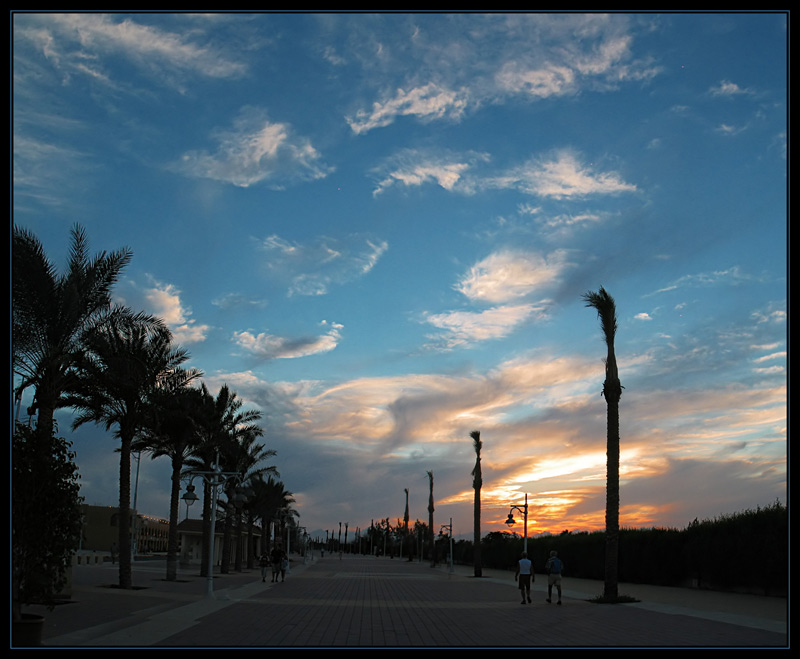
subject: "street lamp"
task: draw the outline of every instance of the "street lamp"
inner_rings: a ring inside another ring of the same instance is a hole
[[[446,537],[449,537],[449,572],[452,573],[454,572],[453,558],[453,533],[452,518],[450,518],[450,525],[441,525],[439,535],[441,537],[445,537],[443,530],[448,528],[448,533]]]
[[[215,461],[210,471],[195,471],[189,472],[190,482],[187,486],[187,492],[183,495],[182,499],[188,502],[197,499],[192,481],[198,475],[212,490],[211,512],[208,555],[207,578],[207,587],[206,596],[213,599],[213,576],[215,533],[218,493],[218,488],[226,486],[230,481],[241,481],[241,475],[237,472],[224,472]]]
[[[508,517],[505,523],[510,527],[514,525],[515,521],[513,515],[513,511],[516,510],[523,514],[524,522],[524,544],[523,551],[527,553],[527,523],[528,511],[527,492],[525,495],[525,503],[523,509],[515,505],[511,507]]]
[[[191,482],[187,485],[185,494],[181,498],[186,505],[186,518],[188,521],[189,506],[198,500],[198,496],[195,493],[195,486]]]

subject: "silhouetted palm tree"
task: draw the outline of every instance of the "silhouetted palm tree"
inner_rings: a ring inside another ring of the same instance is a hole
[[[204,383],[200,387],[202,402],[202,410],[196,419],[199,441],[198,445],[191,456],[186,461],[187,471],[209,472],[224,459],[224,446],[251,432],[261,432],[256,423],[261,417],[261,413],[255,410],[242,410],[243,402],[226,384],[221,387],[216,397],[211,395]],[[212,509],[212,487],[204,480],[203,511],[203,531],[201,575],[208,576],[208,550],[211,531],[211,518],[218,513]]]
[[[239,473],[239,481],[228,481],[228,485],[225,489],[227,500],[222,563],[222,573],[227,573],[229,569],[231,552],[234,557],[234,569],[240,571],[242,567],[242,550],[241,546],[242,530],[242,510],[247,500],[253,493],[248,484],[249,479],[258,474],[273,472],[276,468],[262,464],[264,460],[276,456],[274,451],[255,441],[264,433],[259,426],[250,425],[245,427],[237,428],[230,441],[223,444],[223,450],[220,456],[224,471]]]
[[[588,292],[582,296],[587,306],[595,308],[601,323],[607,350],[607,357],[605,361],[605,379],[602,392],[607,404],[607,484],[606,507],[606,544],[605,567],[604,598],[615,601],[618,596],[618,551],[620,498],[619,481],[620,438],[619,431],[619,405],[622,389],[618,374],[614,344],[617,327],[615,300],[601,287],[598,292]]]
[[[59,276],[49,260],[40,241],[30,232],[14,226],[12,251],[12,353],[14,374],[21,379],[15,391],[18,404],[26,387],[33,386],[35,390],[33,409],[38,409],[37,427],[46,438],[52,435],[54,410],[62,406],[60,399],[68,384],[77,358],[83,351],[82,343],[86,334],[103,322],[109,314],[122,312],[111,307],[111,292],[123,269],[132,259],[132,251],[124,249],[107,254],[103,252],[93,258],[88,255],[88,243],[84,229],[76,225],[71,232],[70,256],[66,272]]]
[[[409,517],[409,492],[408,488],[404,488],[405,496],[405,507],[403,521],[404,536],[403,540],[401,544],[401,551],[404,544],[408,550],[408,541],[409,533],[408,529]],[[412,552],[408,551],[408,556],[409,560],[411,560],[411,553]]]
[[[431,561],[435,565],[434,538],[434,533],[433,529],[434,525],[434,499],[433,492],[434,476],[432,471],[426,471],[429,481],[429,493],[428,512],[429,514],[427,539],[429,544],[429,548]]]
[[[295,501],[293,494],[285,488],[285,484],[275,478],[278,474],[275,470],[265,480],[263,473],[256,474],[249,480],[249,484],[253,491],[253,497],[247,508],[256,519],[260,519],[262,530],[262,546],[264,551],[268,552],[270,543],[269,532],[271,524],[280,518],[281,513],[287,511]]]
[[[482,444],[479,431],[473,431],[469,434],[473,441],[473,447],[476,454],[476,462],[472,471],[474,495],[474,538],[473,545],[474,577],[481,577],[482,573],[480,545],[481,535],[480,529],[481,523],[481,493],[482,483],[481,460],[480,453],[481,455]]]
[[[106,430],[116,426],[115,435],[120,441],[119,550],[120,554],[119,587],[131,588],[130,481],[132,442],[147,420],[147,409],[154,393],[169,382],[187,377],[185,372],[178,368],[189,356],[184,350],[173,348],[171,334],[164,324],[149,316],[142,323],[142,317],[120,316],[92,332],[85,342],[86,351],[78,362],[77,377],[65,399],[65,404],[78,410],[73,422],[73,429],[88,422],[106,425]]]
[[[186,376],[168,386],[161,387],[153,394],[147,420],[144,428],[132,444],[132,451],[144,451],[150,453],[152,459],[165,456],[170,458],[172,468],[166,575],[166,581],[175,581],[177,577],[179,536],[178,532],[181,478],[184,462],[196,446],[198,434],[194,422],[195,415],[199,413],[201,402],[201,393],[199,389],[187,386],[190,381],[202,374],[197,371],[190,371]]]

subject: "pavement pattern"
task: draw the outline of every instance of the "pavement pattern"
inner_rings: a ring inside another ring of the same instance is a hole
[[[474,577],[471,567],[438,565],[398,559],[326,554],[294,559],[284,582],[262,581],[259,568],[207,578],[199,576],[197,567],[179,571],[178,581],[166,582],[164,560],[134,562],[134,589],[114,588],[118,568],[108,563],[74,566],[69,601],[48,612],[42,607],[27,607],[27,612],[45,614],[44,647],[220,647],[245,648],[294,647],[439,647],[462,648],[515,647],[593,648],[600,647],[641,648],[744,648],[789,649],[788,599],[620,583],[619,592],[639,599],[637,603],[608,605],[589,601],[603,591],[601,582],[564,578],[562,605],[546,603],[546,576],[536,575],[530,604],[521,604],[512,572],[485,570],[480,578]]]

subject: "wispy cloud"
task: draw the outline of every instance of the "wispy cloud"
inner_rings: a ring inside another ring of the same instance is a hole
[[[442,330],[441,334],[430,336],[435,345],[447,349],[467,346],[477,342],[502,338],[511,334],[521,325],[535,314],[545,317],[545,305],[522,304],[501,306],[475,312],[471,311],[452,311],[434,314],[427,314],[424,319],[428,323]]]
[[[107,56],[122,56],[148,74],[161,73],[178,70],[205,77],[221,78],[240,77],[246,70],[246,65],[227,57],[225,52],[200,42],[202,32],[197,31],[177,32],[143,24],[130,18],[118,19],[114,14],[100,13],[52,13],[34,15],[21,24],[18,17],[15,36],[27,40],[40,49],[51,63],[68,76],[79,74],[98,80],[110,80],[110,75],[104,67],[103,58]]]
[[[346,120],[354,133],[358,134],[367,132],[376,128],[388,126],[399,117],[412,116],[424,121],[430,121],[438,119],[458,120],[463,114],[467,104],[466,91],[444,89],[433,83],[410,89],[398,89],[392,97],[373,103],[371,110],[360,110]]]
[[[265,183],[277,188],[302,180],[324,179],[333,169],[324,164],[321,156],[308,139],[296,135],[288,123],[270,121],[264,112],[255,108],[245,108],[230,129],[219,129],[211,136],[216,145],[215,151],[198,150],[186,152],[175,166],[177,170],[194,177],[211,179],[246,188],[259,183]]]
[[[557,199],[581,198],[593,195],[604,195],[635,192],[637,188],[634,184],[624,181],[618,173],[598,171],[592,164],[583,163],[576,154],[569,150],[562,150],[551,156],[537,158],[500,176],[494,180],[496,186],[503,188],[514,188],[526,194]]]
[[[745,95],[751,95],[753,92],[727,80],[724,80],[709,89],[709,93],[714,96],[731,97]]]
[[[401,26],[413,48],[402,50],[403,68],[397,67],[394,52],[382,47],[385,42],[373,34],[353,40],[358,50],[370,48],[373,56],[357,55],[367,71],[375,70],[373,84],[383,89],[387,77],[406,80],[390,92],[380,91],[369,109],[360,109],[348,116],[347,121],[353,131],[359,134],[389,125],[404,115],[426,122],[437,120],[458,121],[469,113],[480,112],[483,107],[515,97],[537,100],[579,93],[587,89],[606,90],[625,82],[650,80],[661,72],[659,67],[633,55],[634,35],[628,31],[630,23],[621,17],[611,21],[607,16],[578,15],[554,17],[538,15],[533,20],[520,15],[486,16],[477,19],[452,16],[446,21],[429,20],[424,23],[412,20]],[[408,66],[408,57],[418,66]]]
[[[470,300],[487,303],[504,303],[534,294],[539,294],[556,284],[567,270],[573,265],[568,250],[558,250],[547,255],[536,252],[510,249],[494,252],[470,268],[455,287]]]
[[[336,348],[341,338],[342,324],[324,321],[320,324],[326,331],[321,335],[309,337],[297,337],[293,338],[276,336],[265,332],[254,334],[249,331],[234,332],[233,338],[235,343],[247,352],[260,360],[287,359],[302,357],[328,352]]]
[[[637,192],[637,185],[625,181],[617,172],[603,171],[596,165],[583,162],[579,154],[570,149],[562,149],[554,153],[541,156],[519,165],[494,169],[490,174],[482,171],[480,166],[490,161],[489,154],[469,153],[459,154],[445,153],[435,154],[428,150],[404,150],[375,171],[380,178],[373,194],[378,194],[393,186],[417,187],[426,184],[435,184],[449,191],[467,194],[494,189],[512,189],[527,195],[558,200],[583,199],[587,197]],[[579,216],[562,216],[557,222],[562,225],[596,219],[590,213]]]
[[[315,241],[303,243],[291,242],[276,235],[272,235],[260,241],[260,248],[268,254],[265,264],[271,274],[277,278],[289,280],[288,295],[310,296],[327,294],[332,286],[346,283],[368,274],[375,266],[388,248],[388,242],[355,235],[339,239],[326,236],[319,237]]]
[[[429,150],[407,149],[395,155],[373,172],[379,179],[373,194],[377,195],[396,185],[408,187],[418,187],[428,184],[435,184],[448,191],[467,193],[474,192],[476,184],[474,171],[476,166],[490,158],[487,154],[470,153],[454,154],[446,152],[436,153]]]
[[[191,309],[185,307],[181,301],[181,292],[175,285],[153,281],[153,286],[144,290],[143,293],[148,310],[165,321],[172,332],[175,342],[179,344],[191,344],[205,341],[210,327],[204,324],[198,324],[192,317]]]
[[[687,287],[703,287],[717,285],[738,285],[746,282],[763,281],[762,275],[754,275],[747,273],[739,266],[733,266],[727,269],[685,275],[653,293],[661,293]]]

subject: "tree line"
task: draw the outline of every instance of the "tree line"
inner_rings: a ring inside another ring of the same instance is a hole
[[[777,500],[774,504],[700,521],[696,519],[685,528],[621,528],[618,535],[618,576],[620,582],[734,591],[738,590],[772,596],[786,596],[789,570],[788,547],[788,509]],[[565,532],[528,538],[528,553],[536,571],[541,572],[551,550],[556,550],[565,563],[566,577],[603,580],[605,575],[604,552],[606,541],[605,532]],[[489,532],[481,540],[480,552],[484,567],[513,571],[522,550],[523,540],[517,533],[504,532]],[[455,542],[454,556],[457,563],[468,565],[473,562],[473,543],[467,539]]]
[[[146,452],[154,458],[167,457],[172,463],[167,572],[167,580],[177,579],[178,549],[178,513],[182,480],[190,474],[220,472],[231,475],[222,486],[225,517],[222,569],[240,568],[242,559],[252,564],[253,542],[239,548],[243,525],[260,521],[265,542],[268,524],[276,519],[284,529],[297,517],[292,493],[286,489],[275,466],[267,464],[276,454],[262,442],[261,412],[243,409],[243,401],[225,384],[215,396],[201,383],[202,371],[185,367],[189,352],[174,344],[172,334],[162,319],[113,302],[111,292],[133,255],[128,248],[90,256],[86,232],[78,225],[72,229],[68,262],[63,274],[50,262],[39,239],[30,231],[14,226],[12,248],[12,357],[15,405],[14,430],[14,512],[31,490],[29,482],[34,471],[39,479],[48,477],[41,468],[55,452],[61,456],[60,471],[54,467],[48,472],[51,478],[64,480],[64,464],[75,458],[67,443],[53,443],[58,431],[54,415],[59,408],[73,409],[72,430],[88,422],[101,425],[117,439],[119,456],[119,587],[131,588],[131,454]],[[75,512],[81,499],[72,489],[72,496],[60,503],[61,515],[45,511],[35,521],[71,544],[74,552],[80,532]],[[24,546],[23,522],[33,526],[34,521],[17,514],[13,527],[14,587],[18,594],[25,590],[22,556],[31,548]],[[204,553],[209,545],[212,492],[210,479],[203,479]],[[22,395],[32,388],[32,402],[27,408],[28,424],[20,422]],[[62,546],[60,564],[54,570],[56,580],[62,578],[66,563]],[[68,479],[73,482],[79,477],[73,468]]]

